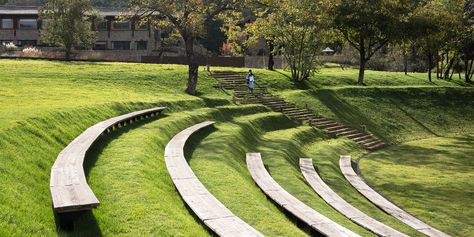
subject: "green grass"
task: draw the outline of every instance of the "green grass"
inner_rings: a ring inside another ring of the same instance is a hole
[[[298,162],[299,157],[310,157],[324,180],[342,197],[371,216],[411,236],[420,236],[417,232],[377,209],[348,184],[340,174],[337,163],[340,154],[350,154],[357,158],[367,151],[346,139],[331,139],[321,131],[296,124],[280,114],[271,112],[263,106],[229,106],[230,95],[211,86],[217,82],[205,72],[200,71],[199,95],[194,97],[184,94],[187,72],[186,66],[113,63],[56,62],[24,60],[0,60],[0,181],[0,236],[90,236],[95,235],[116,236],[154,235],[161,236],[208,236],[209,232],[190,214],[171,183],[163,161],[163,150],[170,138],[183,129],[206,119],[218,120],[215,128],[193,136],[186,149],[190,165],[207,188],[234,213],[267,236],[304,236],[308,234],[297,226],[292,219],[281,212],[258,188],[250,177],[245,164],[245,152],[261,152],[266,166],[271,174],[285,189],[310,206],[350,229],[364,236],[373,235],[340,215],[318,197],[305,182],[299,171]],[[425,73],[406,76],[400,73],[367,72],[367,87],[354,86],[357,71],[352,69],[343,71],[337,68],[326,68],[304,85],[291,83],[285,70],[273,72],[256,69],[257,80],[270,86],[270,90],[301,106],[306,104],[318,113],[357,127],[364,125],[390,143],[396,144],[418,139],[439,136],[460,136],[473,131],[474,91],[459,80],[427,82]],[[102,120],[121,114],[156,106],[170,107],[159,119],[140,122],[118,130],[104,137],[89,153],[86,165],[89,183],[101,202],[100,207],[81,217],[72,233],[58,232],[54,219],[48,185],[50,168],[59,152],[86,128]],[[430,218],[433,213],[442,213],[446,223],[459,227],[439,228],[455,235],[467,235],[462,230],[473,231],[472,215],[467,211],[461,219],[455,215],[460,211],[452,208],[461,203],[441,205],[442,199],[437,200],[436,209],[408,203],[400,198],[400,202],[422,218]],[[457,190],[470,182],[464,172],[472,172],[472,166],[466,154],[472,151],[459,145],[447,157],[437,148],[429,150],[439,163],[454,173],[459,170],[459,182],[453,182]],[[367,159],[374,166],[389,170],[392,157],[387,155],[387,159]],[[397,196],[384,189],[391,184],[384,175],[380,180],[384,185],[376,187],[385,194]],[[424,200],[437,191],[427,188],[415,194]],[[432,167],[418,167],[420,175],[431,175]],[[366,178],[372,181],[371,168],[362,167]],[[460,195],[461,200],[473,193],[466,191]],[[243,71],[247,69],[211,68],[213,69]],[[410,164],[408,156],[397,162]],[[392,172],[407,176],[402,168]],[[442,182],[447,183],[451,178],[444,174]],[[399,182],[415,182],[410,177]],[[433,183],[423,180],[427,187]],[[453,158],[462,159],[454,163]]]
[[[119,63],[56,62],[23,60],[19,61],[13,60],[1,60],[0,67],[2,78],[0,82],[0,129],[15,127],[17,123],[30,117],[40,117],[49,112],[54,112],[69,108],[86,107],[108,103],[151,103],[190,100],[197,99],[184,93],[187,77],[187,67],[177,65],[162,65]],[[211,87],[216,83],[215,79],[210,78],[207,73],[202,72],[198,88],[201,97],[223,97],[227,95]]]
[[[319,114],[353,126],[361,129],[365,126],[373,133],[390,143],[399,143],[407,141],[442,135],[467,133],[474,130],[474,123],[470,120],[474,115],[474,89],[445,87],[429,88],[406,88],[351,88],[325,89],[305,91],[293,91],[281,94],[283,97],[303,108],[307,104],[309,108]]]
[[[367,86],[357,86],[358,70],[349,68],[344,70],[337,67],[322,68],[319,73],[314,75],[308,80],[302,83],[296,83],[290,80],[290,72],[283,70],[270,71],[262,69],[253,69],[257,82],[269,86],[270,91],[277,93],[284,91],[296,90],[300,89],[305,90],[312,90],[324,88],[338,88],[343,87],[356,88],[379,87],[463,87],[465,86],[472,87],[472,84],[468,84],[454,76],[452,81],[434,79],[433,82],[429,82],[426,73],[410,73],[406,75],[400,72],[384,72],[367,70],[365,76],[365,82]],[[217,67],[210,70],[221,70],[242,72],[246,72],[246,69],[234,68],[221,68]]]
[[[474,206],[472,202],[474,181],[474,161],[472,157],[474,153],[474,138],[471,134],[462,136],[433,138],[410,142],[371,154],[360,160],[360,168],[366,179],[379,191],[411,213],[437,228],[444,230],[454,236],[471,236],[474,231]]]

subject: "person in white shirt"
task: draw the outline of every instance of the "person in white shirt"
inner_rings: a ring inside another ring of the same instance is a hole
[[[248,74],[247,75],[247,85],[252,94],[253,94],[253,90],[255,87],[255,76],[252,71],[253,70],[249,70]]]

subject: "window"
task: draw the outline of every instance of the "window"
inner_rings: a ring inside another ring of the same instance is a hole
[[[18,28],[21,29],[37,29],[37,20],[35,19],[20,19],[18,23]]]
[[[103,20],[104,21],[99,21],[97,24],[97,29],[100,31],[107,31],[107,21]]]
[[[113,41],[112,44],[112,48],[116,50],[130,50],[130,41]]]
[[[107,42],[105,41],[99,41],[95,43],[94,49],[97,50],[106,50],[107,48]]]
[[[12,29],[13,27],[13,19],[12,19],[5,18],[1,20],[1,28],[4,29]]]
[[[37,45],[37,41],[35,40],[18,40],[17,42],[17,46],[23,47],[26,46],[35,46]]]
[[[149,42],[145,41],[136,41],[136,49],[139,50],[147,50],[147,43]]]
[[[0,45],[4,45],[8,44],[13,43],[13,40],[0,40]]]
[[[130,25],[129,21],[113,21],[112,25],[112,29],[115,30],[130,30]]]

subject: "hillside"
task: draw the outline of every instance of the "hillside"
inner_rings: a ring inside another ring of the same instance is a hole
[[[344,199],[367,214],[410,236],[422,236],[418,232],[383,212],[369,202],[347,183],[339,172],[338,161],[340,154],[349,154],[357,159],[368,152],[347,138],[333,138],[322,131],[294,121],[261,105],[236,105],[232,103],[231,92],[213,88],[217,81],[201,69],[197,97],[184,94],[187,66],[117,63],[55,62],[36,60],[0,60],[0,133],[0,236],[40,235],[45,236],[153,235],[166,236],[211,236],[210,232],[190,214],[171,182],[163,158],[163,151],[170,138],[183,129],[204,120],[217,120],[215,128],[204,131],[191,139],[185,149],[190,166],[208,190],[236,215],[267,236],[309,236],[308,231],[297,225],[263,194],[250,177],[245,162],[245,152],[261,152],[265,164],[270,173],[281,186],[309,206],[338,223],[363,236],[375,236],[333,209],[308,187],[299,170],[298,158],[310,157],[324,181]],[[425,221],[454,236],[468,236],[474,228],[469,215],[459,211],[456,205],[447,205],[453,192],[462,193],[457,200],[469,210],[473,205],[463,199],[470,195],[464,189],[472,185],[469,141],[452,139],[441,140],[431,147],[421,142],[413,145],[409,140],[442,139],[446,136],[462,137],[474,131],[474,89],[457,81],[437,81],[428,84],[424,74],[414,74],[407,77],[400,73],[367,72],[368,87],[359,87],[352,85],[358,71],[326,68],[304,85],[293,84],[287,77],[287,72],[255,69],[258,82],[269,85],[271,92],[301,106],[307,105],[318,113],[356,127],[364,126],[395,146],[370,154],[385,159],[362,159],[361,168],[365,178],[376,184],[377,189],[413,211]],[[128,112],[156,106],[168,106],[164,115],[120,128],[102,138],[87,155],[86,170],[88,182],[102,203],[98,208],[82,216],[76,223],[74,233],[58,231],[53,214],[48,186],[51,165],[59,152],[86,128],[107,118]],[[451,188],[434,191],[428,188],[407,194],[420,201],[414,204],[408,198],[399,198],[391,179],[410,187],[433,185],[424,176],[443,172],[448,170],[442,181],[457,180]],[[449,156],[437,155],[445,143],[459,145],[453,152],[462,160],[456,161]],[[441,166],[421,166],[419,161],[433,156]],[[406,162],[403,168],[394,169],[391,160]],[[419,204],[425,201],[436,205],[436,209]],[[404,161],[396,155],[405,151],[404,156],[412,162]],[[245,71],[245,69],[213,68],[211,70],[230,70]],[[418,175],[416,180],[411,179],[414,166]],[[389,177],[375,171],[387,170]],[[444,219],[431,217],[438,212]]]

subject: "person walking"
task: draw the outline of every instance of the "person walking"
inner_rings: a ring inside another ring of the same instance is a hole
[[[247,85],[251,93],[253,94],[253,90],[255,87],[255,76],[252,71],[253,70],[249,70],[249,71],[247,75]]]

